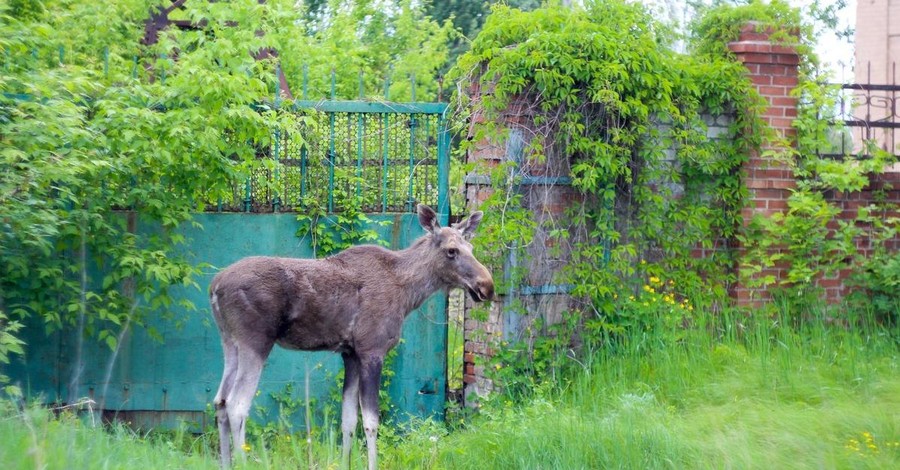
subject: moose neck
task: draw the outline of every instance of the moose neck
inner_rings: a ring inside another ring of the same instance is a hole
[[[426,236],[418,238],[410,247],[397,252],[399,259],[398,266],[401,278],[406,289],[406,294],[408,301],[408,313],[417,308],[432,294],[445,286],[430,258],[423,255],[428,249],[427,244],[431,243],[430,236]]]

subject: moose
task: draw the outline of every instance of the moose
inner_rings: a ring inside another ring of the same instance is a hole
[[[224,356],[224,373],[214,403],[219,434],[222,467],[231,466],[232,450],[242,458],[247,418],[264,364],[275,344],[290,350],[329,350],[342,354],[345,373],[342,395],[342,466],[349,469],[352,445],[357,427],[360,405],[368,453],[368,469],[377,469],[376,437],[379,420],[379,392],[384,356],[398,343],[404,319],[436,291],[455,287],[464,288],[475,302],[493,298],[494,286],[491,274],[473,255],[470,241],[482,218],[482,212],[476,212],[453,226],[441,227],[434,210],[419,203],[417,210],[419,222],[426,232],[408,248],[396,252],[374,245],[354,246],[325,259],[303,259],[268,257],[247,257],[224,269],[213,278],[209,290],[212,313],[220,333]]]

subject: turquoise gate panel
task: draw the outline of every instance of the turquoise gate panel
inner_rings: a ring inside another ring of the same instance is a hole
[[[112,352],[91,339],[84,342],[82,379],[73,396],[92,398],[106,409],[122,413],[142,425],[174,424],[175,419],[189,418],[199,425],[208,424],[207,406],[211,404],[221,377],[223,362],[218,333],[210,314],[207,291],[210,280],[219,269],[245,256],[258,255],[311,257],[311,248],[295,235],[298,225],[293,214],[198,214],[194,217],[203,227],[183,230],[191,246],[190,260],[215,266],[197,280],[203,289],[182,288],[172,293],[175,297],[191,300],[197,309],[190,312],[174,306],[162,316],[147,322],[163,341],[155,339],[143,328],[135,329],[123,343],[107,383],[105,379]],[[394,373],[388,390],[396,417],[441,417],[445,399],[446,379],[446,296],[439,292],[407,318],[397,353],[390,366]],[[308,373],[312,406],[320,413],[328,402],[339,396],[338,375],[343,367],[338,353],[286,351],[276,346],[264,369],[255,406],[278,413],[270,394],[283,392],[288,384],[293,384],[293,398],[302,400]],[[64,401],[70,396],[68,381],[74,364],[75,338],[69,331],[46,336],[41,325],[29,325],[24,336],[29,346],[25,358],[11,367],[11,377],[22,384],[29,396],[43,395],[46,401]],[[374,221],[387,221],[387,226],[372,226],[394,249],[406,247],[423,232],[415,214],[370,215]]]

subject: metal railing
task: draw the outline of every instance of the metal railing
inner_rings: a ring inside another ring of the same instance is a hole
[[[301,211],[309,204],[324,205],[328,212],[339,212],[351,203],[364,212],[413,212],[417,203],[424,203],[436,208],[446,208],[449,167],[449,135],[445,115],[447,103],[403,103],[329,100],[325,101],[297,101],[294,110],[307,118],[301,130],[302,137],[276,131],[273,147],[258,154],[258,163],[247,180],[232,182],[232,197],[207,207],[209,211],[275,212]]]
[[[841,159],[846,158],[868,159],[877,148],[900,157],[900,141],[897,137],[900,127],[900,86],[897,82],[896,64],[892,65],[894,79],[891,84],[856,83],[835,85],[841,88],[838,114],[832,122],[836,126],[829,137],[828,149],[819,149],[818,153],[820,157]]]

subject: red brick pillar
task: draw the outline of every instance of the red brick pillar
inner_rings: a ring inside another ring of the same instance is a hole
[[[761,29],[757,23],[751,22],[742,28],[739,40],[728,44],[729,48],[746,67],[748,76],[760,94],[769,103],[761,118],[774,130],[774,139],[764,140],[761,150],[777,150],[785,145],[795,145],[796,131],[791,125],[797,114],[797,99],[790,95],[798,83],[799,55],[794,47],[778,44],[769,39],[773,31]],[[756,215],[768,216],[786,209],[791,188],[796,186],[792,170],[778,161],[764,157],[754,151],[744,168],[744,181],[750,193],[750,199],[742,214],[745,225]],[[738,305],[755,305],[770,298],[767,292],[750,288],[739,282],[734,291]],[[762,272],[760,276],[775,275],[777,279],[782,277],[786,266],[776,266],[770,270]]]

